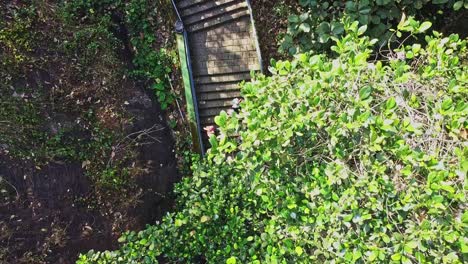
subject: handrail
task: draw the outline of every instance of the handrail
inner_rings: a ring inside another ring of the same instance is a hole
[[[181,30],[181,32],[177,32],[183,34],[187,67],[189,75],[191,90],[195,115],[197,130],[197,134],[199,142],[201,155],[204,156],[205,154],[205,150],[202,138],[201,125],[198,110],[198,102],[196,93],[195,88],[192,67],[190,52],[188,41],[188,35],[176,4],[174,0],[171,0],[172,4],[177,16],[178,21],[177,21],[176,25],[177,30]],[[177,26],[182,27],[177,29]]]
[[[262,58],[258,36],[256,29],[255,22],[253,14],[253,10],[251,4],[251,0],[246,0],[250,15],[251,22],[252,24],[252,28],[254,35],[255,42],[257,53],[258,61],[259,59],[260,71],[262,73],[264,73],[263,63],[263,59]]]
[[[174,0],[171,0],[173,7],[176,13],[177,17],[179,21],[182,21],[182,19],[179,12],[175,2]]]
[[[201,127],[201,125],[198,110],[198,104],[197,97],[195,89],[194,80],[193,76],[191,60],[189,47],[188,44],[188,39],[187,32],[184,28],[184,40],[186,48],[186,58],[188,67],[190,82],[193,100],[193,105],[194,105],[198,136],[200,147],[201,153],[203,157],[205,154],[205,150],[202,138]]]

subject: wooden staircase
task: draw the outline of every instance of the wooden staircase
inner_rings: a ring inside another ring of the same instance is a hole
[[[176,0],[175,4],[187,34],[188,48],[190,52],[191,68],[195,93],[198,116],[202,131],[204,127],[214,125],[214,118],[222,111],[232,109],[233,100],[240,97],[239,82],[251,80],[251,71],[262,71],[261,58],[248,0]],[[206,134],[202,133],[205,148],[208,144]]]

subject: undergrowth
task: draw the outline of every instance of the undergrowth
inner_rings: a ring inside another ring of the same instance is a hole
[[[129,72],[134,78],[146,80],[150,82],[155,94],[159,101],[163,110],[174,102],[175,96],[170,87],[167,75],[171,73],[174,62],[176,56],[164,48],[156,49],[157,43],[156,29],[161,26],[166,26],[162,21],[169,18],[169,14],[158,1],[138,0],[99,1],[87,0],[77,0],[73,1],[65,1],[64,10],[64,16],[70,21],[80,19],[90,24],[101,23],[108,23],[108,30],[118,31],[122,26],[127,31],[118,34],[128,34],[128,43],[123,44],[129,45],[132,51],[134,69]]]
[[[450,21],[450,15],[458,11],[468,8],[468,1],[464,0],[376,0],[346,1],[330,1],[300,0],[299,3],[302,8],[298,13],[289,16],[289,22],[288,31],[281,44],[280,50],[294,54],[300,52],[328,50],[333,42],[331,37],[341,37],[344,33],[344,28],[341,19],[344,15],[358,21],[362,25],[367,25],[368,29],[365,34],[371,37],[379,39],[379,45],[383,45],[393,34],[388,30],[396,25],[403,14],[411,15],[434,22],[442,20],[445,25]]]
[[[38,168],[52,162],[79,162],[96,183],[106,187],[117,188],[126,184],[130,178],[128,165],[135,154],[127,145],[126,154],[115,155],[114,145],[125,138],[121,129],[131,121],[122,109],[125,101],[125,86],[134,82],[153,88],[162,108],[166,109],[173,102],[175,95],[171,90],[167,76],[172,72],[175,56],[165,49],[156,48],[170,45],[170,40],[160,44],[161,36],[157,36],[159,27],[166,27],[170,16],[164,9],[166,4],[161,2],[140,0],[124,1],[104,1],[76,0],[54,5],[41,1],[5,5],[1,7],[2,17],[0,24],[0,54],[2,58],[0,65],[0,152],[14,159],[31,162]]]

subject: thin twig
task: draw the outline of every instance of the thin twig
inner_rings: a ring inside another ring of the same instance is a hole
[[[153,133],[164,130],[164,128],[158,124],[154,124],[152,127],[131,133],[126,136],[117,143],[113,149],[114,155],[109,158],[108,162],[108,166],[112,163],[113,157],[119,153],[129,148],[130,146],[138,144],[141,145],[149,145],[157,142],[162,143],[159,139],[151,135]],[[143,137],[146,137],[152,140],[149,141],[143,141]]]
[[[177,97],[178,96],[175,96],[175,100],[180,114],[183,122],[185,123],[185,119],[182,111],[178,100]],[[175,90],[173,86],[171,78],[166,74],[166,77],[169,81],[170,86],[173,93],[175,94]]]

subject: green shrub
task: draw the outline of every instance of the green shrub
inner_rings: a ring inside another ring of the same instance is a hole
[[[372,50],[375,41],[363,36],[366,28],[355,23],[344,23],[345,36],[334,40],[335,56],[299,54],[293,61],[277,61],[271,69],[273,77],[258,76],[254,81],[243,84],[242,92],[244,99],[239,113],[230,116],[224,112],[215,119],[220,128],[220,135],[210,137],[213,146],[202,163],[194,168],[194,177],[186,178],[177,186],[178,211],[165,217],[161,223],[138,233],[130,232],[121,238],[122,248],[113,252],[91,252],[80,257],[78,263],[155,263],[159,257],[179,263],[209,262],[214,263],[466,263],[468,252],[466,198],[466,173],[468,169],[467,126],[467,100],[468,68],[466,64],[467,44],[455,35],[444,37],[437,33],[426,36],[427,45],[404,46],[389,53],[386,61],[373,61]],[[399,24],[399,30],[426,31],[430,23],[419,23],[410,19]]]
[[[160,103],[163,110],[175,101],[175,96],[171,90],[166,75],[170,74],[172,70],[172,64],[171,57],[167,50],[163,49],[158,50],[154,47],[156,40],[155,29],[161,25],[157,25],[158,16],[162,16],[155,11],[159,11],[156,7],[154,1],[140,0],[132,0],[125,6],[126,17],[126,21],[131,37],[130,41],[134,49],[135,55],[133,61],[136,67],[133,73],[137,76],[147,78],[154,83],[152,87]]]
[[[353,20],[359,21],[361,25],[367,25],[369,29],[367,35],[379,39],[382,43],[389,39],[391,33],[387,30],[393,27],[400,19],[404,11],[406,14],[415,15],[417,14],[423,17],[433,16],[434,4],[438,9],[447,11],[452,9],[458,10],[463,7],[468,9],[468,1],[446,0],[377,0],[331,1],[299,0],[302,10],[300,14],[290,16],[288,31],[281,45],[280,50],[293,54],[306,51],[327,49],[332,43],[331,37],[338,37],[342,35],[344,30],[341,18],[345,15]]]

